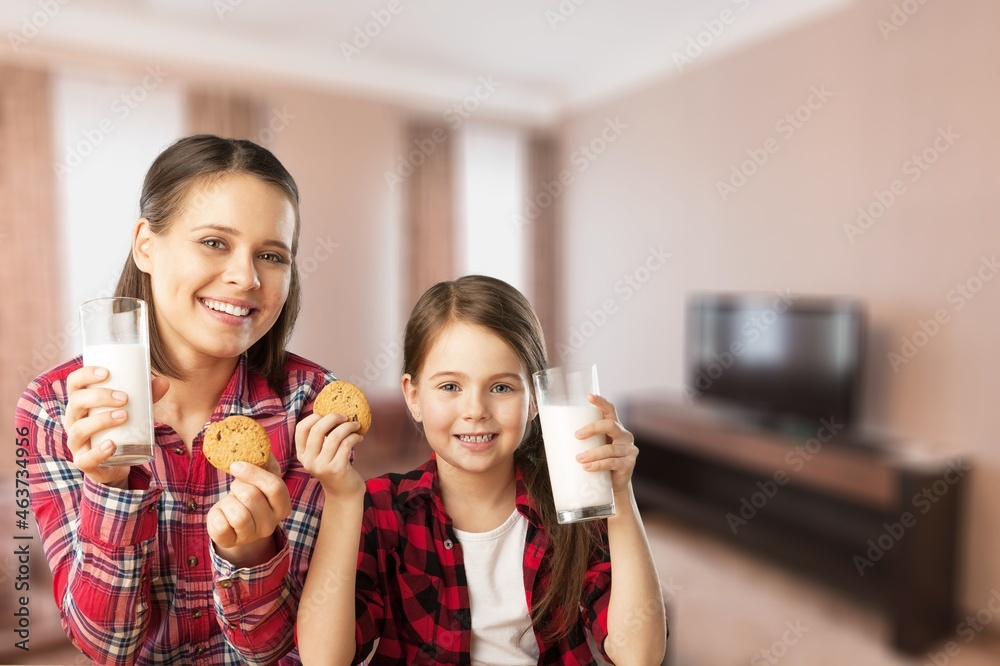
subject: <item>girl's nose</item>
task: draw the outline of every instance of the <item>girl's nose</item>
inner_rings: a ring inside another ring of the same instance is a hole
[[[488,410],[486,402],[478,392],[474,391],[470,391],[465,395],[467,396],[464,408],[465,416],[468,419],[480,420],[484,418],[488,415]]]

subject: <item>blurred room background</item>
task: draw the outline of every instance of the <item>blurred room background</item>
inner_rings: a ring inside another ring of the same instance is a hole
[[[855,430],[889,445],[894,460],[961,461],[972,468],[945,519],[954,593],[937,600],[951,628],[909,657],[893,647],[893,625],[883,608],[905,606],[906,577],[922,568],[902,570],[889,598],[870,603],[730,534],[705,527],[740,508],[740,494],[711,508],[657,486],[656,455],[639,457],[650,496],[642,504],[672,616],[671,664],[998,664],[1000,618],[1000,459],[995,434],[1000,423],[991,392],[1000,371],[998,251],[1000,247],[999,4],[991,0],[620,0],[557,0],[472,3],[455,0],[288,0],[5,0],[0,9],[0,242],[3,425],[10,433],[14,403],[33,376],[79,353],[78,304],[111,293],[130,244],[142,178],[153,157],[179,136],[200,131],[255,140],[271,149],[297,179],[301,194],[302,229],[298,259],[305,299],[290,349],[363,386],[376,404],[371,453],[358,459],[371,473],[411,467],[425,455],[398,401],[402,327],[416,296],[437,280],[474,272],[496,275],[525,291],[546,326],[551,362],[593,361],[599,365],[603,392],[624,407],[645,401],[694,410],[688,319],[692,294],[717,292],[850,302],[864,313],[853,419]],[[16,649],[11,614],[1,620],[0,663],[52,663],[41,651],[66,647],[36,540],[31,565],[31,653]],[[2,477],[0,607],[13,609],[18,562],[13,553],[15,448],[0,458]],[[781,470],[783,456],[739,462],[724,450],[708,457],[766,482]],[[916,510],[893,476],[885,517]],[[821,486],[834,493],[853,468],[834,466]],[[888,544],[916,546],[917,530]],[[732,430],[705,444],[715,452]],[[879,530],[858,537],[879,545]]]

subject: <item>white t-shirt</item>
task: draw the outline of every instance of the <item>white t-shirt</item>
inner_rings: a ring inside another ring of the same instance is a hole
[[[523,562],[528,522],[516,509],[500,527],[484,533],[473,533],[454,530],[456,536],[461,544],[470,597],[472,634],[471,643],[471,656],[473,665],[507,666],[536,665],[539,657],[539,648],[532,628],[524,589]]]

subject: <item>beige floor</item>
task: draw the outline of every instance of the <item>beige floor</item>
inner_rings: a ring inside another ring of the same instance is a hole
[[[671,591],[670,666],[727,666],[736,664],[799,666],[1000,666],[1000,637],[983,633],[968,642],[960,635],[952,637],[960,650],[954,656],[940,655],[936,664],[928,654],[918,659],[906,658],[892,651],[887,642],[888,624],[879,611],[861,606],[829,588],[791,574],[765,561],[734,551],[719,542],[658,515],[647,513],[644,519],[663,587]],[[1000,616],[991,624],[994,630],[1000,626]],[[799,636],[789,630],[789,624],[798,628]]]
[[[1000,637],[983,633],[967,644],[962,636],[953,637],[961,649],[956,656],[933,661],[926,655],[921,659],[907,659],[893,652],[887,642],[888,622],[877,612],[839,595],[835,591],[742,552],[734,551],[720,542],[654,512],[646,512],[644,519],[662,584],[669,594],[671,633],[668,663],[672,666],[734,666],[739,665],[828,666],[1000,666]],[[373,439],[355,463],[364,475],[411,469],[425,460],[429,450],[414,441],[404,446],[386,446]],[[86,660],[70,646],[45,654],[34,652],[18,657],[17,664],[87,664]],[[1000,618],[996,618],[990,628],[1000,628]],[[789,629],[789,624],[799,629],[799,637]]]

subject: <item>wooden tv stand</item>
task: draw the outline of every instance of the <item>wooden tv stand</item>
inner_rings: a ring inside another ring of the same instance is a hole
[[[743,423],[711,408],[663,399],[634,399],[625,403],[621,419],[636,438],[641,453],[632,481],[639,504],[654,506],[712,531],[734,546],[749,548],[884,607],[891,620],[894,645],[903,652],[919,654],[955,631],[955,595],[959,517],[968,467],[959,459],[918,460],[890,449],[887,442],[860,439],[830,421],[816,423],[811,437],[795,437]]]

